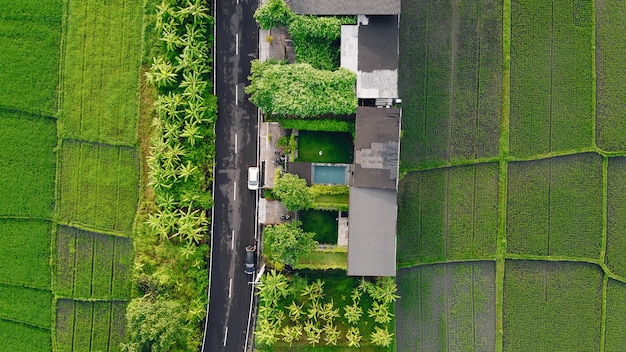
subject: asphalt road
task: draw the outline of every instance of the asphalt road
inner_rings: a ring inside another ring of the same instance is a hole
[[[257,193],[247,189],[247,167],[257,164],[258,130],[258,109],[247,100],[244,90],[250,70],[250,61],[258,57],[258,27],[252,16],[258,5],[258,0],[217,0],[215,4],[215,91],[218,98],[218,119],[216,125],[216,161],[213,226],[213,244],[211,260],[211,281],[209,311],[202,352],[229,351],[244,351],[251,295],[251,275],[244,274],[245,247],[255,241]]]

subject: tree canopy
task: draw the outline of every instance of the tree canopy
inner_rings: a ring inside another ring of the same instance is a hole
[[[288,26],[293,17],[293,13],[283,0],[268,0],[265,4],[257,9],[254,14],[254,17],[262,29],[268,30],[274,27],[283,27]]]
[[[304,117],[308,117],[324,115],[346,115],[355,113],[358,102],[355,91],[356,74],[344,68],[333,71],[319,70],[306,63],[286,64],[282,62],[270,61],[262,62],[255,60],[252,64],[250,80],[251,84],[246,87],[246,93],[250,95],[250,101],[266,113]]]
[[[303,232],[300,221],[294,221],[277,225],[267,226],[264,231],[264,235],[268,237],[271,250],[271,258],[286,265],[293,265],[297,264],[300,257],[309,253],[314,249],[317,243],[313,238],[315,234],[311,232]]]
[[[288,210],[291,211],[305,210],[310,208],[314,198],[310,190],[307,186],[305,180],[294,174],[287,173],[275,180],[275,185],[273,189],[273,192]]]

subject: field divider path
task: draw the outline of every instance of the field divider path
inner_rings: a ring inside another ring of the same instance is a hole
[[[608,157],[604,156],[602,162],[602,236],[601,238],[602,242],[600,248],[600,262],[606,263],[606,259],[608,228]]]
[[[503,352],[503,341],[504,327],[503,320],[504,280],[505,268],[507,219],[507,208],[508,166],[510,137],[510,119],[511,101],[510,96],[511,88],[510,77],[511,71],[510,67],[511,53],[511,0],[503,0],[502,14],[503,58],[502,85],[502,102],[500,134],[498,146],[499,165],[498,184],[498,225],[496,249],[495,282],[495,344],[494,348],[496,352]]]
[[[607,311],[607,290],[609,275],[604,271],[602,286],[601,301],[601,322],[600,343],[599,348],[600,352],[605,352],[606,336]]]

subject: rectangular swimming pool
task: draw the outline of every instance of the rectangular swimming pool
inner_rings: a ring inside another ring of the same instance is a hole
[[[334,165],[312,164],[312,178],[311,182],[315,184],[332,184],[343,185],[347,184],[347,167],[343,165]]]

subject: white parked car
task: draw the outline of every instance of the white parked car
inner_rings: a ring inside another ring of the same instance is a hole
[[[259,189],[259,171],[258,167],[249,167],[248,170],[248,179],[247,183],[249,191],[250,190],[255,190]]]

